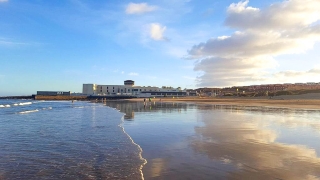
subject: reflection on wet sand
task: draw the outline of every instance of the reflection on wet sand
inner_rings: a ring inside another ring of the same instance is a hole
[[[152,173],[151,177],[159,177],[161,174],[164,168],[165,164],[165,160],[160,158],[154,158],[156,159],[152,159],[149,163],[151,163],[151,175]]]
[[[320,159],[317,154],[314,143],[310,145],[299,139],[298,128],[303,128],[308,133],[313,130],[319,132],[320,127],[319,116],[319,111],[293,110],[282,108],[275,108],[225,105],[199,105],[184,103],[168,103],[152,102],[145,105],[141,102],[131,102],[131,103],[115,101],[116,102],[106,102],[108,106],[116,108],[126,114],[124,119],[131,121],[135,119],[140,121],[140,126],[153,129],[136,129],[141,134],[139,141],[142,145],[143,150],[148,162],[143,170],[146,179],[225,179],[286,179],[295,180],[308,179],[312,180],[320,179]],[[185,118],[191,118],[195,125],[191,127],[188,134],[182,129]],[[142,119],[143,113],[136,112],[145,112],[149,115],[144,126]],[[281,143],[277,140],[285,135],[288,141]],[[289,130],[297,134],[291,135],[283,134]],[[161,118],[154,115],[166,116],[171,121]],[[163,132],[169,127],[175,130]],[[174,127],[170,127],[172,121],[176,122]],[[183,117],[179,115],[183,112]]]
[[[186,111],[188,107],[194,106],[196,106],[192,104],[180,103],[170,103],[154,102],[156,101],[144,103],[142,102],[136,102],[116,101],[108,101],[104,103],[106,105],[117,109],[121,112],[125,114],[124,117],[125,120],[134,120],[135,111],[136,112],[148,112],[161,111],[164,113],[170,113],[174,111]]]
[[[277,135],[275,131],[268,129],[266,123],[259,121],[260,116],[247,116],[246,114],[236,113],[222,114],[216,112],[213,118],[211,113],[207,113],[201,114],[204,126],[195,128],[196,133],[200,135],[200,138],[195,138],[192,142],[192,146],[196,152],[202,153],[215,160],[234,165],[238,170],[229,173],[228,179],[290,179],[294,180],[307,179],[316,179],[320,177],[320,158],[318,158],[315,150],[304,146],[283,144],[275,142]]]

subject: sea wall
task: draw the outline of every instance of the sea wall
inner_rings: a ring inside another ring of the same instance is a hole
[[[39,95],[35,95],[34,98],[36,100],[88,100],[87,97],[88,96],[58,96],[60,95],[56,96],[49,96]]]

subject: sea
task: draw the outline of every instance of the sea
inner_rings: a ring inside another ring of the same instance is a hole
[[[308,110],[266,107],[220,105],[185,103],[168,103],[153,98],[152,102],[141,102],[109,101],[102,103],[95,103],[78,101],[0,100],[0,179],[105,179],[241,179],[268,179],[313,180],[320,179],[320,110]]]

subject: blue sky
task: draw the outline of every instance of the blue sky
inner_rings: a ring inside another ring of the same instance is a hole
[[[124,80],[130,79],[135,80],[136,85],[169,86],[186,88],[209,87],[221,87],[239,85],[278,83],[311,82],[320,82],[320,2],[316,0],[290,0],[286,1],[278,0],[265,1],[257,0],[244,1],[224,0],[204,0],[200,1],[190,0],[132,1],[107,1],[69,0],[58,1],[36,0],[0,0],[0,95],[26,95],[36,93],[37,90],[52,90],[81,92],[83,83],[110,84],[122,84]]]

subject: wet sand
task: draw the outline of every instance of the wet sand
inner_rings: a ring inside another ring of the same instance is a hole
[[[313,94],[296,95],[278,96],[270,99],[267,97],[250,98],[242,97],[184,97],[174,98],[170,97],[164,98],[152,98],[152,101],[160,102],[191,102],[197,104],[227,105],[248,106],[256,106],[280,108],[301,109],[315,109],[320,110],[320,93],[311,93]],[[125,101],[144,101],[144,98],[137,98],[135,99],[128,99]]]
[[[107,101],[106,105],[118,109],[125,114],[123,128],[142,149],[142,157],[146,159],[147,163],[142,169],[145,179],[225,179],[238,180],[257,179],[261,180],[280,179],[300,180],[305,179],[320,179],[320,147],[319,143],[320,133],[319,111],[300,110],[281,108],[280,110],[272,108],[252,108],[245,106],[241,108],[233,108],[233,105],[219,106],[214,104],[222,104],[226,102],[234,103],[236,99],[220,99],[222,102],[207,98],[201,98],[202,102],[196,99],[184,98],[175,99],[173,104],[171,98],[165,99],[152,99],[153,102],[144,104],[142,99],[130,100],[136,102],[114,101]],[[254,100],[247,99],[248,103]],[[266,98],[259,101],[268,101]]]

